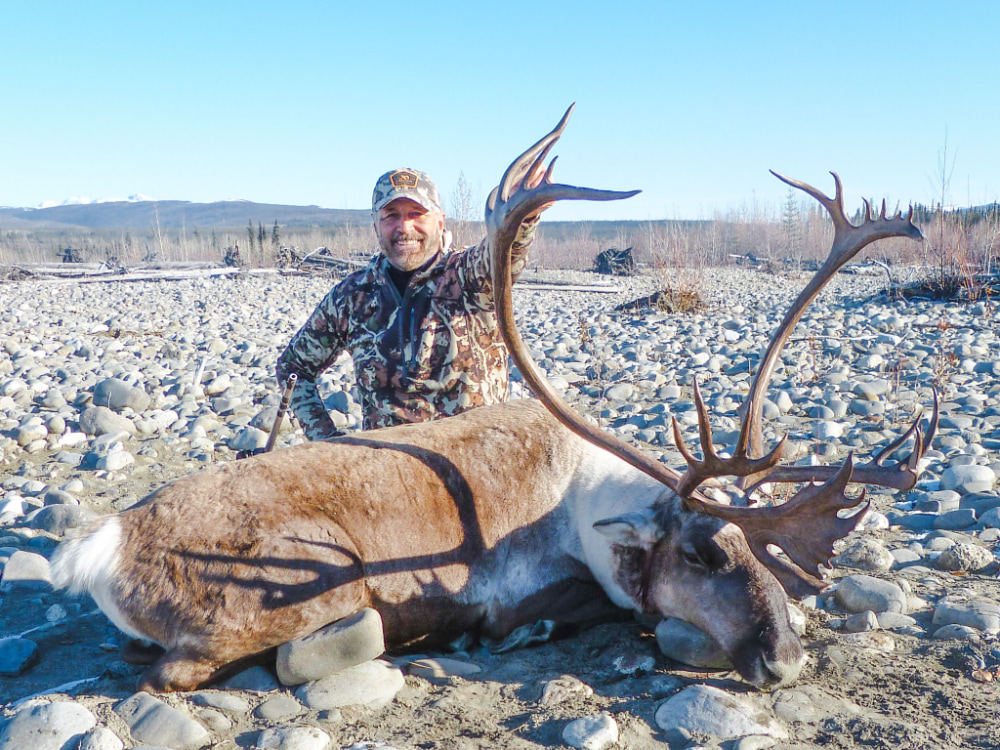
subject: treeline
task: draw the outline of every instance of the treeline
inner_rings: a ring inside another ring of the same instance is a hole
[[[777,210],[755,202],[702,221],[659,221],[541,222],[529,262],[538,268],[590,269],[597,254],[610,248],[632,248],[637,261],[653,266],[698,268],[732,263],[742,259],[806,262],[821,260],[829,251],[834,229],[824,209],[791,193]],[[222,261],[228,250],[238,248],[242,263],[256,267],[272,266],[292,248],[299,257],[322,247],[341,257],[375,252],[376,242],[371,226],[357,223],[304,227],[251,219],[244,228],[152,227],[145,230],[69,228],[4,229],[0,223],[0,264],[58,262],[69,248],[75,248],[83,258],[96,262],[112,257],[126,266],[143,262],[168,261]],[[926,241],[890,240],[872,244],[862,257],[890,265],[923,265],[970,274],[995,270],[1000,236],[1000,206],[993,204],[974,208],[948,209],[920,205],[914,206],[914,221],[925,234]],[[485,229],[480,221],[449,221],[457,245],[473,244],[483,237]],[[851,218],[857,224],[862,218],[861,208]]]

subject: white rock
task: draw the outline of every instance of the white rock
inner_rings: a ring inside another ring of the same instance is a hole
[[[571,722],[563,729],[562,738],[565,743],[580,750],[605,750],[618,742],[619,736],[619,730],[616,722],[611,716],[602,713],[594,716],[584,717]]]
[[[15,494],[9,494],[0,501],[0,515],[6,514],[10,514],[14,516],[22,516],[25,512],[25,501],[23,497]]]
[[[0,750],[63,750],[70,747],[75,747],[82,736],[96,726],[96,718],[87,708],[75,702],[62,701],[24,707],[5,723],[0,733]]]
[[[726,740],[752,735],[764,735],[786,740],[788,736],[787,730],[775,716],[743,699],[716,688],[705,685],[695,685],[681,691],[660,705],[655,714],[655,720],[658,727],[665,731],[678,728],[694,733],[709,734],[721,740]]]
[[[124,746],[123,742],[110,728],[99,726],[96,727],[82,739],[78,750],[122,750]]]
[[[964,493],[988,492],[996,481],[996,474],[987,466],[967,465],[965,466],[951,466],[941,474],[941,488],[947,490],[958,490]]]
[[[838,422],[826,421],[816,422],[813,428],[813,437],[818,440],[823,440],[838,439],[842,437],[845,431],[844,426]]]
[[[310,726],[293,726],[268,728],[261,732],[254,747],[264,750],[326,750],[330,742],[330,736],[318,728]]]

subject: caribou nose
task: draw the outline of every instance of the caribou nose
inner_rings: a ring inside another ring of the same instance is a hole
[[[793,660],[777,660],[763,659],[764,675],[764,684],[757,686],[766,689],[777,689],[793,683],[799,675],[806,661],[806,654],[800,650],[799,657]]]
[[[767,628],[762,628],[754,642],[755,648],[746,648],[744,652],[751,658],[744,662],[746,669],[740,668],[736,660],[733,661],[743,676],[757,688],[765,690],[777,689],[796,681],[806,661],[806,654],[798,637],[790,630],[780,629],[776,632]]]

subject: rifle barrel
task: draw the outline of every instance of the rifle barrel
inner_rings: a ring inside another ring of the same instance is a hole
[[[269,453],[274,447],[278,436],[280,425],[287,410],[294,389],[297,381],[297,375],[294,372],[287,377],[284,391],[277,412],[275,419],[272,425],[264,451]]]

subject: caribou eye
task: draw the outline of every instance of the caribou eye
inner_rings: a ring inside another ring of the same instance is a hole
[[[688,564],[695,567],[708,567],[706,561],[701,557],[696,549],[692,547],[686,547],[681,550],[683,560]]]

